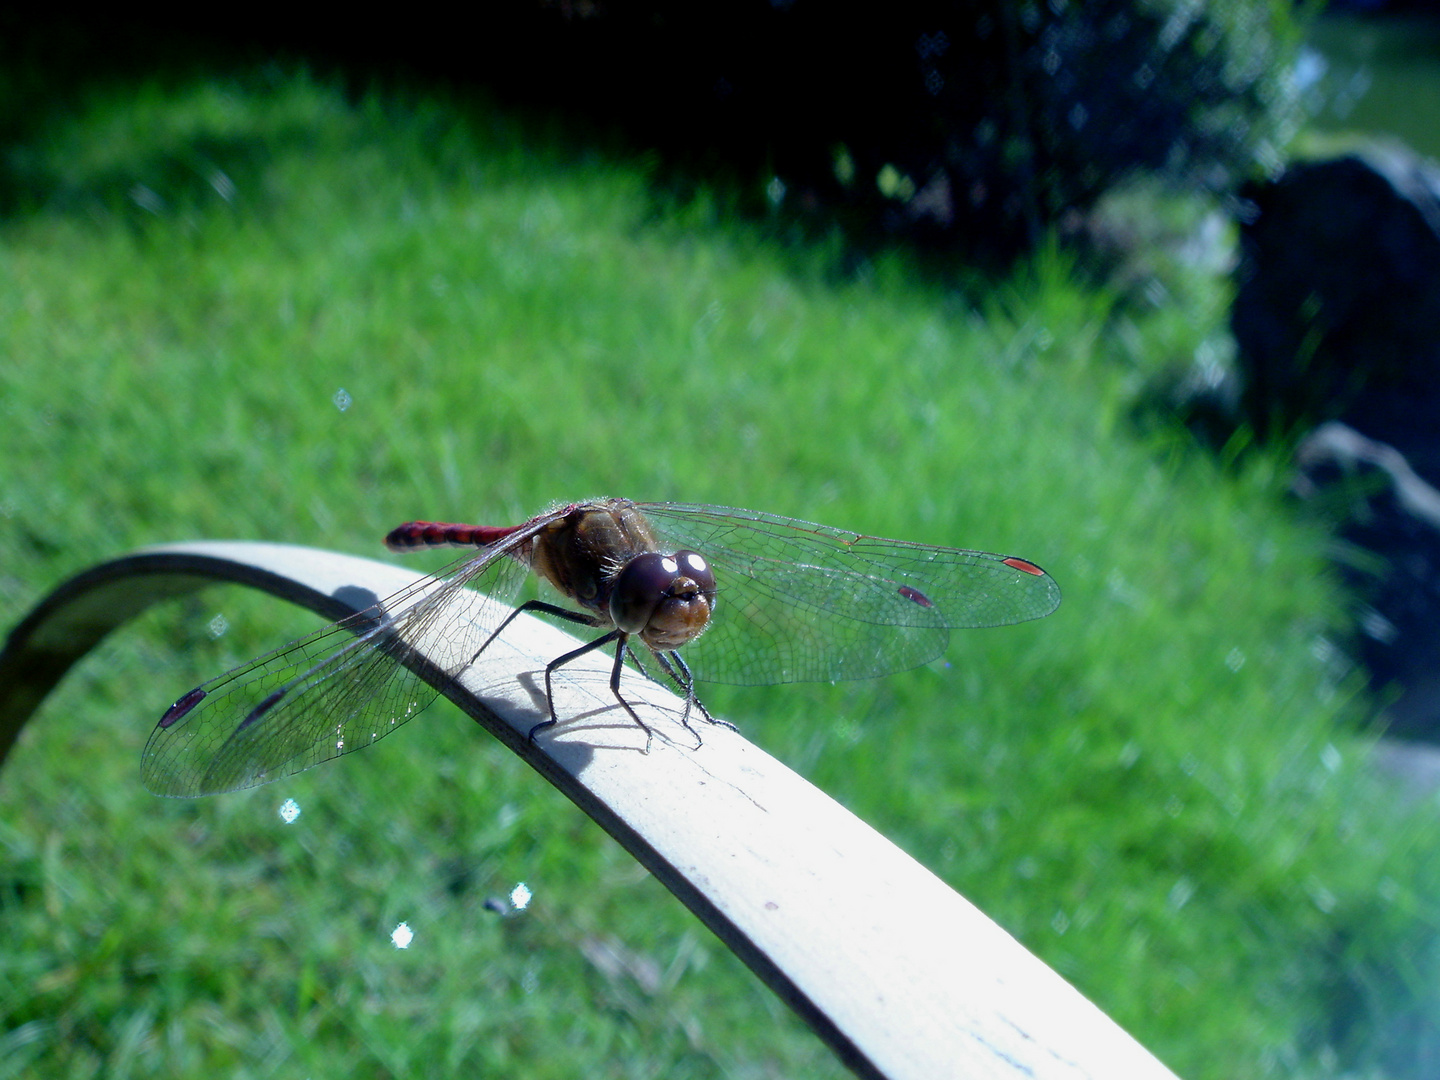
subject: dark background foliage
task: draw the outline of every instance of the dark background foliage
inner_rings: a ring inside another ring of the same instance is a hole
[[[1074,234],[1100,195],[1141,170],[1217,192],[1271,164],[1294,119],[1285,79],[1299,37],[1288,3],[1246,0],[1206,5],[1115,0],[1091,3],[915,0],[867,10],[806,0],[703,5],[634,0],[583,3],[511,0],[446,20],[295,15],[284,18],[153,24],[127,19],[76,26],[11,14],[3,36],[12,59],[44,55],[49,69],[74,75],[42,86],[8,86],[0,138],[33,126],[58,105],[57,88],[113,74],[233,56],[292,54],[349,72],[359,90],[379,72],[482,87],[509,104],[557,112],[608,137],[655,151],[661,186],[682,196],[728,175],[736,210],[771,216],[806,237],[838,225],[860,249],[898,239],[996,267],[1030,251],[1053,226]],[[11,201],[38,188],[10,162],[1,192]]]

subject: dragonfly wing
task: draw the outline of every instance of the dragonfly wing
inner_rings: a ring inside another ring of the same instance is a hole
[[[990,553],[938,547],[872,537],[774,515],[730,508],[663,504],[642,507],[667,548],[693,548],[713,563],[719,595],[712,627],[686,647],[685,657],[698,679],[747,684],[858,679],[892,673],[927,662],[945,650],[950,628],[996,626],[1039,618],[1058,607],[1060,595],[1055,581],[1033,564]]]
[[[174,705],[153,731],[142,756],[142,780],[154,794],[188,797],[248,788],[301,772],[324,761],[369,745],[406,722],[433,701],[438,691],[406,664],[427,673],[454,676],[470,662],[509,609],[508,604],[528,570],[521,562],[497,557],[504,551],[492,549],[459,564],[443,581],[428,577],[364,612],[325,627],[196,688]],[[419,642],[449,658],[435,670],[409,644]],[[455,617],[462,591],[470,602],[468,616]],[[467,592],[474,583],[488,591],[483,598]]]
[[[388,733],[430,703],[437,692],[395,661],[393,651],[368,638],[352,640],[319,662],[311,662],[315,652],[335,644],[320,637],[310,648],[304,640],[234,673],[233,682],[218,688],[169,726],[156,726],[142,757],[142,780],[154,794],[188,797],[244,789],[297,773],[332,757],[360,748]],[[371,729],[364,738],[357,729],[362,726]]]

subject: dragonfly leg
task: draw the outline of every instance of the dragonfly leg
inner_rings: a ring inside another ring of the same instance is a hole
[[[553,615],[577,623],[593,627],[603,625],[597,618],[538,600],[531,600],[521,605],[509,614],[476,651],[467,664],[473,664],[478,658],[511,622],[523,612],[530,611]]]
[[[634,709],[622,696],[619,688],[620,676],[623,669],[624,660],[628,647],[628,635],[618,632],[619,637],[610,684],[614,696],[646,734],[647,738],[645,753],[649,753],[653,740],[653,730],[642,721]]]
[[[696,737],[698,750],[703,744],[703,740],[697,731],[690,725],[689,720],[692,707],[709,723],[725,727],[733,731],[739,731],[733,723],[713,717],[695,693],[693,674],[678,651],[673,650],[663,653],[657,650],[651,650],[661,667],[677,687],[682,690],[685,698],[685,707],[682,716],[682,725]]]
[[[555,670],[569,662],[612,641],[617,641],[616,658],[610,681],[612,692],[620,704],[647,736],[646,750],[647,754],[653,740],[653,733],[650,727],[643,722],[635,711],[619,692],[619,681],[627,648],[628,635],[617,629],[551,661],[546,668],[545,686],[550,717],[531,728],[528,737],[533,740],[538,731],[554,726],[558,721],[553,699],[552,675]]]

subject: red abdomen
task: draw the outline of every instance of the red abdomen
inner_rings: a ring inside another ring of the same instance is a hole
[[[385,544],[392,551],[404,551],[442,547],[482,547],[490,545],[514,532],[523,526],[492,527],[453,523],[425,522],[410,522],[397,527],[386,536]]]

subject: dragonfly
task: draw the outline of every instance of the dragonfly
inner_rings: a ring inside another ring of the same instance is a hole
[[[602,498],[556,505],[519,525],[502,527],[419,521],[400,525],[385,538],[388,549],[401,552],[443,547],[469,548],[473,554],[383,600],[187,691],[163,713],[142,754],[142,780],[157,795],[191,797],[259,786],[370,745],[418,714],[439,695],[435,683],[458,677],[523,611],[545,614],[598,631],[589,641],[549,661],[544,671],[548,717],[531,727],[530,738],[558,723],[551,679],[561,667],[590,652],[614,645],[609,690],[651,747],[653,730],[621,692],[627,660],[653,681],[647,659],[685,698],[681,724],[703,745],[690,717],[733,728],[710,714],[696,696],[696,681],[756,685],[865,679],[914,668],[942,655],[951,629],[1008,625],[1047,616],[1060,605],[1060,587],[1041,567],[1025,558],[880,538],[766,513],[727,507]],[[530,574],[549,584],[565,604],[537,598],[511,606]],[[416,641],[444,645],[421,654]]]

